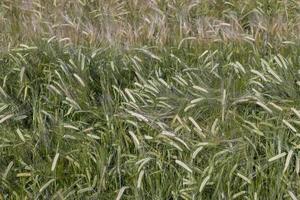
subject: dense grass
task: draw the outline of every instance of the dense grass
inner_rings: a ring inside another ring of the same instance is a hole
[[[298,1],[171,1],[58,1],[5,1],[1,3],[0,18],[5,19],[1,22],[0,85],[0,199],[170,199],[290,199],[295,200],[300,198],[300,154],[300,65],[297,18],[300,7]]]

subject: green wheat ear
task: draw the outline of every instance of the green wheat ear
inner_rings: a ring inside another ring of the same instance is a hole
[[[295,1],[262,1],[240,0],[214,1],[208,0],[196,1],[80,0],[67,1],[57,0],[1,0],[0,5],[0,199],[135,199],[148,200],[244,199],[300,199],[299,174],[300,170],[299,145],[300,111],[299,30],[299,3]]]

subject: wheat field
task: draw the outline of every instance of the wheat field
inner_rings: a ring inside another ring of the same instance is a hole
[[[300,199],[300,4],[297,0],[82,0],[1,0],[0,5],[0,200],[13,199],[46,199],[163,200],[233,199],[264,200]]]

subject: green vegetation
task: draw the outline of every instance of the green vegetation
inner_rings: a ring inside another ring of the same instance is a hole
[[[142,0],[1,0],[0,6],[0,199],[154,199],[158,200],[205,199],[291,199],[300,199],[300,47],[299,41],[300,31],[300,1],[270,0],[229,0],[178,1]]]

